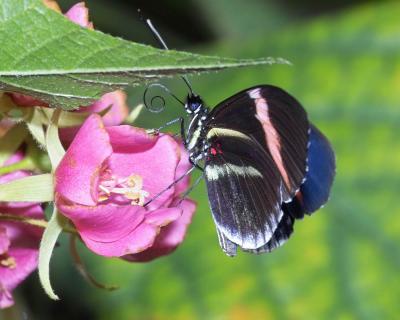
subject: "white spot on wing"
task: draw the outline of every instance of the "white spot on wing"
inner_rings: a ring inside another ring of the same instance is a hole
[[[224,128],[212,128],[207,134],[207,139],[209,139],[215,136],[235,137],[236,138],[248,140],[251,140],[251,138],[245,134],[235,130]]]
[[[240,166],[232,164],[228,164],[224,166],[218,166],[208,165],[205,170],[206,176],[208,180],[210,180],[214,181],[225,175],[234,174],[241,176],[256,177],[263,178],[263,176],[261,172],[255,168],[250,166]]]
[[[248,92],[248,93],[250,97],[250,98],[255,99],[263,98],[262,97],[260,93],[260,88],[255,88],[257,89],[253,89]]]

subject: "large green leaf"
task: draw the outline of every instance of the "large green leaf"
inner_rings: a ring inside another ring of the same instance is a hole
[[[46,101],[51,105],[69,109],[82,105],[87,105],[106,92],[167,76],[188,73],[216,70],[232,67],[274,63],[274,59],[269,58],[250,60],[245,60],[204,56],[170,50],[166,51],[131,42],[95,31],[83,28],[69,21],[61,15],[45,7],[40,0],[1,0],[0,5],[0,73],[0,89],[25,93]]]

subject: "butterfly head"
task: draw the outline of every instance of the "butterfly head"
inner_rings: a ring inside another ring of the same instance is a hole
[[[192,93],[188,95],[186,100],[185,107],[186,112],[190,114],[196,114],[203,109],[204,104],[200,96]]]

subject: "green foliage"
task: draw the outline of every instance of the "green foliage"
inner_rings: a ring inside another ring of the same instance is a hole
[[[247,60],[202,56],[183,52],[159,50],[152,47],[130,42],[95,31],[83,28],[69,21],[61,15],[45,7],[40,0],[2,0],[0,7],[0,90],[22,92],[36,97],[47,102],[52,106],[72,109],[82,105],[88,105],[104,93],[163,77],[180,74],[216,70],[232,67],[273,63],[275,59],[267,58],[263,59]]]
[[[5,202],[9,201],[32,202],[48,202],[54,200],[54,193],[53,176],[50,174],[42,174],[40,175],[34,175],[11,181],[0,185],[0,200]]]
[[[68,221],[66,217],[59,213],[55,206],[52,215],[49,221],[48,225],[44,231],[43,236],[41,240],[39,251],[38,264],[38,270],[40,282],[44,290],[50,299],[55,300],[59,300],[59,297],[55,293],[51,285],[50,278],[50,262],[55,246],[56,248],[57,240],[63,231],[64,227],[68,225]]]
[[[242,0],[220,0],[216,1],[210,0],[195,0],[205,18],[212,25],[214,30],[218,34],[224,39],[228,37],[233,38],[237,40],[241,38],[248,38],[250,33],[251,37],[264,37],[270,35],[279,26],[280,30],[289,23],[292,18],[288,12],[283,10],[279,1],[272,1],[256,0],[248,1],[244,6]]]
[[[121,284],[121,289],[115,293],[100,295],[90,289],[86,292],[96,307],[101,318],[136,319],[151,318],[166,319],[396,319],[399,313],[400,279],[398,272],[400,265],[400,227],[398,193],[400,189],[400,144],[397,131],[400,118],[400,98],[398,94],[400,79],[400,23],[400,4],[362,7],[344,14],[319,20],[307,25],[295,26],[283,32],[250,40],[246,43],[231,43],[209,51],[225,54],[234,52],[237,56],[260,55],[266,54],[288,57],[294,66],[275,66],[268,68],[234,70],[219,74],[206,75],[194,81],[195,88],[210,105],[214,105],[226,97],[245,87],[261,83],[270,83],[283,87],[299,99],[308,111],[313,122],[330,138],[337,154],[337,176],[331,199],[327,206],[314,215],[296,223],[295,232],[286,245],[271,254],[260,256],[241,254],[233,259],[226,257],[220,250],[205,195],[205,185],[200,185],[192,195],[199,202],[199,209],[184,244],[172,255],[146,265],[134,265],[113,261],[106,264],[93,263],[92,266],[102,278]]]

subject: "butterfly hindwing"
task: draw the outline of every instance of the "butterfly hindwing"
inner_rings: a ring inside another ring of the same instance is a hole
[[[328,201],[329,196],[335,173],[335,156],[332,147],[327,139],[315,126],[311,125],[310,136],[310,141],[308,153],[308,170],[305,181],[301,186],[300,191],[296,198],[297,198],[302,209],[306,214],[310,214],[317,210]]]
[[[292,233],[295,220],[303,218],[305,213],[310,214],[319,209],[328,200],[331,187],[335,173],[335,156],[329,142],[326,138],[316,127],[311,124],[309,139],[308,160],[308,169],[305,179],[298,192],[291,202],[281,204],[284,215],[272,237],[268,243],[261,247],[254,250],[246,250],[249,252],[259,254],[269,252],[285,243]]]
[[[245,251],[257,254],[261,254],[263,253],[270,252],[284,244],[289,238],[293,231],[293,227],[295,219],[291,214],[289,214],[284,211],[284,214],[278,226],[270,240],[264,245],[256,249],[250,250],[245,250]]]

